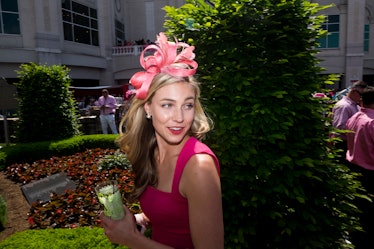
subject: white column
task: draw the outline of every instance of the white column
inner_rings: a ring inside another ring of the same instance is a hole
[[[362,80],[363,70],[364,50],[363,52],[364,38],[365,9],[366,0],[355,0],[353,1],[347,1],[348,5],[347,14],[347,25],[346,48],[346,53],[345,86],[347,87],[351,85],[354,81],[358,80]]]

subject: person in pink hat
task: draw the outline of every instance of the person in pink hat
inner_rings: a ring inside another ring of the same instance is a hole
[[[143,213],[133,216],[125,206],[126,215],[123,220],[113,221],[101,213],[100,217],[106,235],[111,242],[135,249],[182,248],[224,249],[224,233],[219,161],[213,152],[202,140],[211,127],[211,121],[206,115],[199,100],[200,96],[199,84],[194,77],[198,65],[194,60],[194,47],[180,42],[169,42],[164,34],[160,33],[155,44],[150,45],[141,53],[140,62],[145,70],[134,74],[130,81],[134,88],[131,106],[122,120],[120,127],[124,126],[124,131],[118,141],[122,150],[130,161],[135,175],[135,187],[129,202],[139,200]],[[136,227],[136,223],[142,227],[152,227],[152,238],[145,237]]]

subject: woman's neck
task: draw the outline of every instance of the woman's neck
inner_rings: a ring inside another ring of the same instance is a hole
[[[165,140],[160,141],[159,140],[157,144],[158,144],[157,148],[155,150],[155,158],[156,162],[160,163],[173,157],[179,155],[185,144],[189,138],[189,136],[186,136],[182,141],[181,143],[177,144],[170,144],[165,142]]]

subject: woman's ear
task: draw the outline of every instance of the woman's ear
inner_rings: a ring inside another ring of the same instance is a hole
[[[146,102],[144,105],[144,109],[146,114],[149,114],[150,112],[150,106],[149,102]]]

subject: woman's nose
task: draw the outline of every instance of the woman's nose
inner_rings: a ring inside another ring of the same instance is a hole
[[[174,120],[178,122],[182,122],[183,120],[183,110],[179,108],[176,108],[174,111],[173,116]]]

